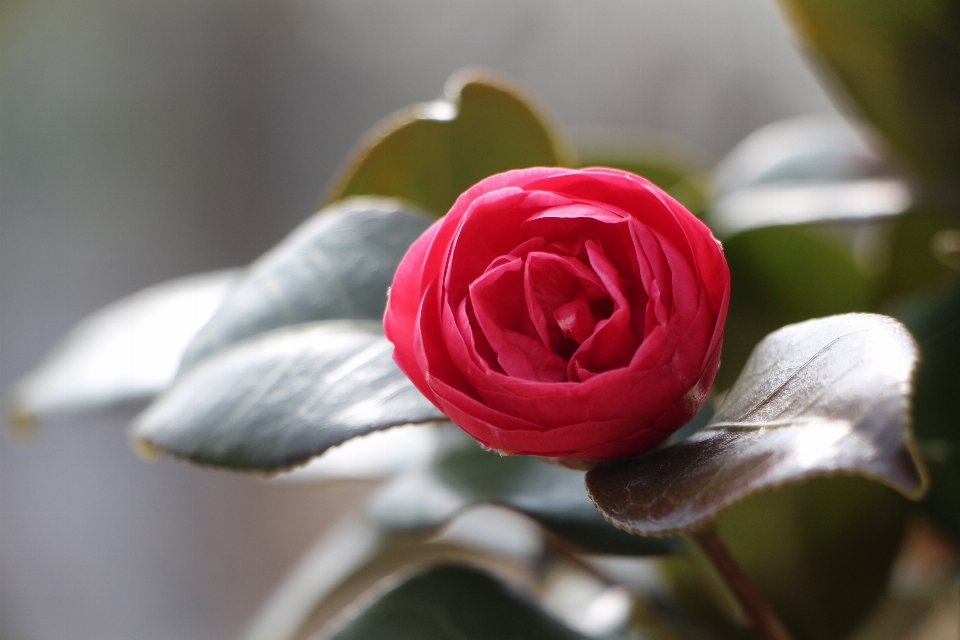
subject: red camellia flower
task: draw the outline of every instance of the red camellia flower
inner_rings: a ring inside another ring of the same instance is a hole
[[[667,194],[644,178],[613,168],[530,168],[490,176],[462,194],[446,216],[434,223],[408,250],[395,274],[384,319],[385,333],[394,345],[394,360],[426,397],[463,429],[488,447],[507,453],[603,460],[633,455],[652,448],[697,413],[717,372],[731,281],[722,249],[707,227]]]

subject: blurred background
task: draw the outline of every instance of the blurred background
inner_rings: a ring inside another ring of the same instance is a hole
[[[459,67],[476,64],[507,74],[528,88],[575,142],[603,135],[664,141],[709,168],[748,133],[767,123],[798,115],[834,113],[830,102],[801,58],[773,0],[269,0],[171,0],[163,3],[127,0],[3,0],[0,4],[0,389],[8,389],[80,318],[115,299],[167,278],[250,262],[310,214],[341,160],[364,131],[393,110],[440,95],[446,78]],[[234,638],[272,586],[316,536],[365,488],[360,485],[281,485],[163,460],[147,465],[128,449],[124,427],[133,413],[51,421],[27,439],[0,433],[0,640],[225,639]]]

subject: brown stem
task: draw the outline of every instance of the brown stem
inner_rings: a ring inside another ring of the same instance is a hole
[[[730,554],[726,546],[711,526],[691,534],[709,558],[739,602],[747,615],[750,624],[764,640],[791,640],[791,637],[774,612],[756,589]]]

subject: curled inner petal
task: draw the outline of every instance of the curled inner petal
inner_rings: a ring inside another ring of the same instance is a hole
[[[582,291],[578,291],[573,300],[557,308],[552,316],[565,336],[580,344],[587,340],[593,332],[596,326],[596,322],[589,304]]]

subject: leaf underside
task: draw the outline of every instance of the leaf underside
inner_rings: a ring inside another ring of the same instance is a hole
[[[913,372],[917,361],[917,347],[904,327],[891,318],[869,314],[846,314],[790,325],[771,334],[758,345],[738,379],[706,429],[677,444],[629,461],[594,469],[587,473],[587,489],[602,514],[616,526],[641,535],[655,536],[685,533],[706,525],[728,506],[754,493],[788,483],[831,474],[857,474],[887,484],[909,498],[918,499],[926,490],[925,472],[914,451],[909,426],[908,411]]]

